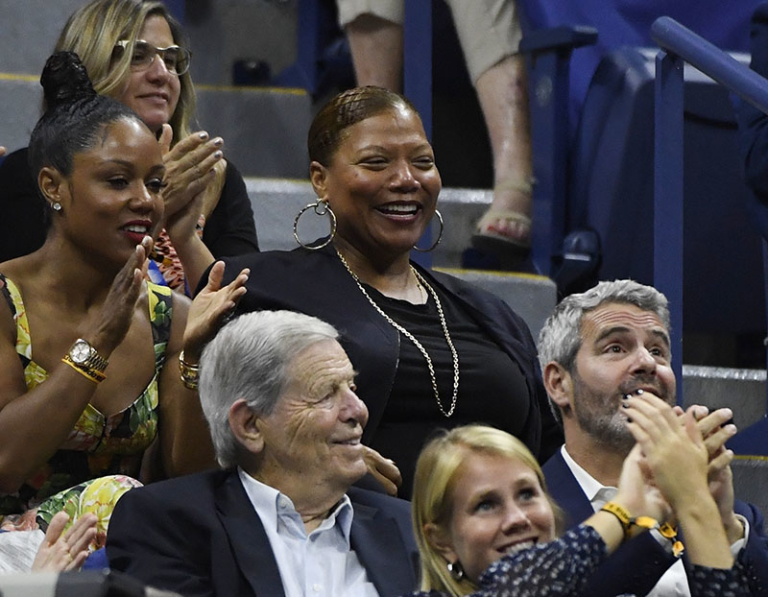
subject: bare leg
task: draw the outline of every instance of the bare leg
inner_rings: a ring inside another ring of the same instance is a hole
[[[370,14],[363,14],[348,24],[345,29],[349,43],[358,85],[377,85],[397,92],[401,92],[401,76],[403,61],[403,30],[401,25],[392,22]]]
[[[531,200],[530,185],[532,178],[531,144],[525,62],[523,56],[515,55],[506,58],[483,73],[476,82],[476,89],[490,137],[494,163],[494,198],[488,212],[515,212],[527,217],[531,216]],[[483,229],[491,226],[500,234],[527,245],[530,238],[530,227],[527,223],[499,217],[484,220]]]

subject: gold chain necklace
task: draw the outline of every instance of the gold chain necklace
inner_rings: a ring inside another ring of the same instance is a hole
[[[407,330],[395,321],[380,308],[367,292],[361,283],[357,275],[353,272],[342,254],[336,249],[337,255],[363,294],[378,313],[392,326],[412,342],[421,353],[426,361],[435,398],[441,413],[447,418],[451,417],[456,407],[459,385],[459,364],[458,355],[450,336],[441,303],[438,296],[434,290],[412,265],[410,267],[418,283],[429,291],[435,302],[439,318],[446,342],[452,354],[454,375],[453,392],[450,408],[446,411],[440,399],[434,367],[431,359],[423,345]]]

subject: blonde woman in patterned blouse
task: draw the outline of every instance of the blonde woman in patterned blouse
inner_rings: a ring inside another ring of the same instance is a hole
[[[556,541],[560,515],[547,491],[541,468],[524,445],[505,432],[479,425],[462,426],[433,439],[422,452],[417,467],[413,501],[414,528],[421,554],[421,591],[412,597],[466,596],[479,597],[589,596],[581,592],[593,572],[622,544],[670,515],[670,507],[685,532],[686,547],[691,565],[689,579],[692,595],[716,595],[723,597],[750,595],[746,571],[734,563],[722,525],[710,525],[710,521],[721,520],[707,487],[708,455],[692,416],[687,414],[683,425],[670,406],[648,395],[628,399],[629,426],[639,443],[625,462],[616,497],[603,509]]]

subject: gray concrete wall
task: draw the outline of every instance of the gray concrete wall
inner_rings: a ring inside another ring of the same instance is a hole
[[[193,53],[193,77],[196,82],[218,85],[228,85],[232,83],[231,68],[234,61],[240,59],[253,59],[265,61],[270,66],[272,74],[276,74],[296,60],[296,30],[297,0],[196,0],[187,3],[185,29],[190,38]]]
[[[0,73],[25,74],[39,76],[47,58],[51,54],[61,30],[70,14],[82,4],[84,0],[0,0]]]

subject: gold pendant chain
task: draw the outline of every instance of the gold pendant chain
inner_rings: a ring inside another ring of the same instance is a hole
[[[429,291],[435,302],[439,318],[446,342],[452,354],[454,375],[452,398],[450,408],[446,411],[440,399],[434,367],[431,359],[423,345],[412,334],[383,311],[367,292],[361,283],[358,277],[351,269],[344,257],[337,249],[337,255],[363,294],[378,313],[392,326],[412,342],[421,353],[426,361],[435,398],[441,413],[447,418],[451,417],[454,412],[457,403],[459,384],[459,361],[457,352],[450,336],[447,324],[439,297],[434,290],[419,273],[412,265],[411,270],[415,276],[418,283]]]

